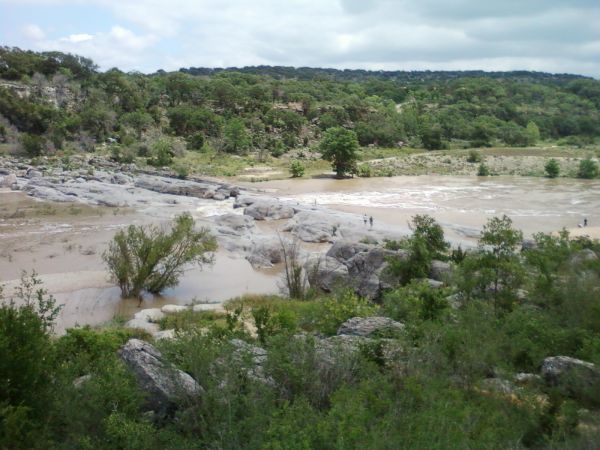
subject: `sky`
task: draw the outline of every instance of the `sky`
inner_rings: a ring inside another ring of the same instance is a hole
[[[82,0],[0,0],[0,44],[38,51],[55,50],[91,57],[103,70],[116,67],[124,71],[154,72],[159,69],[170,71],[185,67],[223,67],[257,65],[274,65],[383,70],[532,70],[556,73],[576,73],[600,78],[600,0]]]

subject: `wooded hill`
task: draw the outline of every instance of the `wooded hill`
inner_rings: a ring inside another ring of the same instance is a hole
[[[206,145],[232,154],[260,150],[278,156],[293,148],[315,146],[326,128],[341,126],[355,130],[361,145],[386,147],[405,145],[430,149],[479,147],[496,145],[529,146],[541,139],[576,145],[592,143],[600,134],[600,80],[573,75],[517,71],[513,72],[418,72],[347,70],[277,67],[266,66],[224,69],[191,68],[169,73],[162,71],[149,75],[112,69],[101,73],[90,59],[58,52],[37,53],[3,46],[0,56],[0,142],[19,145],[33,155],[56,150],[68,146],[88,150],[110,138],[123,147],[139,154],[149,142],[162,135],[185,138],[189,149],[201,149]]]

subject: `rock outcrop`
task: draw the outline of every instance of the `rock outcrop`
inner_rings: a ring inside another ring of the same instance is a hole
[[[392,334],[400,332],[404,329],[404,324],[393,320],[391,318],[379,316],[374,316],[372,317],[354,317],[349,319],[340,326],[337,332],[337,335],[357,336],[365,337],[382,336],[388,334]]]
[[[119,351],[120,357],[134,374],[139,387],[146,395],[144,409],[153,412],[156,418],[161,419],[169,416],[183,405],[201,394],[202,389],[190,375],[173,367],[165,361],[162,355],[155,347],[144,341],[136,339],[130,339]]]
[[[600,392],[600,369],[592,363],[566,356],[554,356],[545,358],[542,364],[541,371],[541,375],[545,382],[550,386],[557,387],[576,397],[584,398],[588,396],[591,391]]]
[[[275,220],[288,219],[293,217],[295,213],[294,208],[290,206],[277,201],[265,200],[259,200],[244,208],[244,215],[250,216],[256,220]]]

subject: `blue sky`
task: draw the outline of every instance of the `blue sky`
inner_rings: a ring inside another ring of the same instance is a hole
[[[422,70],[456,70],[461,69],[506,70],[521,69],[585,74],[600,78],[600,0],[252,0],[0,0],[0,44],[36,50],[57,50],[80,54],[91,58],[103,69],[114,67],[127,71],[153,72],[158,69],[172,70],[192,66],[218,67],[262,64],[346,68]]]

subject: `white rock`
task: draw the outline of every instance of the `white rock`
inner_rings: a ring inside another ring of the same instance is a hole
[[[147,309],[143,309],[135,314],[134,317],[136,319],[145,320],[148,322],[156,322],[164,318],[164,313],[158,308],[149,308]]]
[[[165,305],[161,308],[161,312],[165,314],[173,314],[188,310],[188,306],[170,304],[169,305]]]

